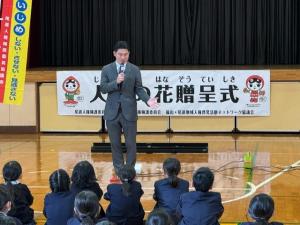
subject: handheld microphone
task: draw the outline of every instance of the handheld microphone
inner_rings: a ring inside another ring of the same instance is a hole
[[[123,64],[124,63],[120,64],[119,70],[119,74],[122,73],[124,73],[125,69],[125,65]],[[123,83],[122,81],[119,85],[119,88],[122,89],[122,85]]]
[[[122,73],[124,73],[125,69],[125,67],[123,63],[121,64],[120,65],[119,70],[119,74]]]

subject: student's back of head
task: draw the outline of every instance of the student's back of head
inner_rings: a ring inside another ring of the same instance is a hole
[[[50,188],[53,193],[64,192],[66,192],[70,190],[70,178],[68,174],[65,170],[61,169],[55,171],[50,175],[49,180]]]
[[[81,225],[94,225],[100,212],[100,208],[98,200],[96,194],[90,191],[82,191],[76,195],[74,205],[74,209],[76,217],[81,221]]]
[[[13,186],[13,183],[18,181],[20,178],[22,174],[22,168],[18,161],[8,161],[3,167],[2,171],[4,180],[9,192],[12,197],[16,194],[15,193]]]
[[[168,158],[163,162],[163,166],[164,172],[168,177],[169,183],[170,183],[172,187],[177,187],[179,181],[178,177],[177,177],[181,169],[180,161],[175,158]]]
[[[133,166],[129,165],[124,165],[121,169],[119,173],[120,179],[122,183],[122,187],[123,193],[125,196],[130,196],[131,194],[131,185],[134,180],[136,176],[136,172]]]
[[[9,182],[17,181],[21,176],[22,172],[22,168],[20,164],[16,161],[8,161],[3,167],[2,174],[3,172],[3,177],[6,183],[11,183]]]
[[[196,191],[207,192],[212,188],[214,180],[214,175],[210,169],[206,167],[200,167],[193,175],[193,184],[196,190]]]
[[[250,216],[256,221],[258,225],[265,225],[269,224],[269,220],[272,216],[274,211],[274,202],[271,196],[270,196],[266,194],[259,194],[255,196],[254,196],[250,202],[248,212],[249,216]]]
[[[74,168],[72,173],[71,180],[73,184],[80,188],[85,188],[89,187],[94,183],[97,181],[94,169],[92,165],[92,164],[87,161],[82,161],[78,163],[77,163]]]
[[[146,222],[146,225],[172,225],[173,223],[173,222],[170,217],[168,213],[167,213],[161,209],[157,209],[157,210],[152,211],[149,215]]]

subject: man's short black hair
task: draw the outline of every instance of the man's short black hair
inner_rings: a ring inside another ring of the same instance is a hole
[[[193,184],[196,190],[197,191],[206,192],[210,190],[212,188],[214,180],[214,175],[211,170],[207,167],[201,167],[194,173],[193,178]]]
[[[127,49],[129,52],[129,46],[127,42],[125,41],[118,41],[114,46],[113,51],[115,51],[115,52],[119,50],[120,49]]]

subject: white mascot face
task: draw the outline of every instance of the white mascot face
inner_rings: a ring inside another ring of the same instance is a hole
[[[251,90],[253,91],[257,91],[263,88],[263,84],[264,86],[262,79],[261,79],[257,77],[253,77],[249,79],[247,83],[247,87]]]
[[[65,81],[64,84],[64,89],[68,91],[69,92],[74,92],[78,89],[79,85],[77,81],[73,79],[69,79]]]

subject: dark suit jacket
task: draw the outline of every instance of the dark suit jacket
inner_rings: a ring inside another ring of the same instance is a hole
[[[220,218],[224,210],[223,206],[221,202],[221,197],[220,193],[216,192],[208,192],[192,191],[194,192],[185,193],[181,195],[177,208],[177,212],[180,220],[179,224],[182,225],[219,225],[218,219]]]
[[[112,120],[118,115],[119,107],[121,106],[122,113],[127,121],[137,121],[137,109],[136,94],[143,101],[146,103],[150,98],[142,86],[142,82],[141,75],[140,71],[138,67],[128,62],[125,69],[125,78],[121,85],[118,85],[116,80],[118,75],[116,63],[114,62],[107,65],[102,68],[101,77],[100,91],[104,94],[108,93],[104,114],[104,120]]]

